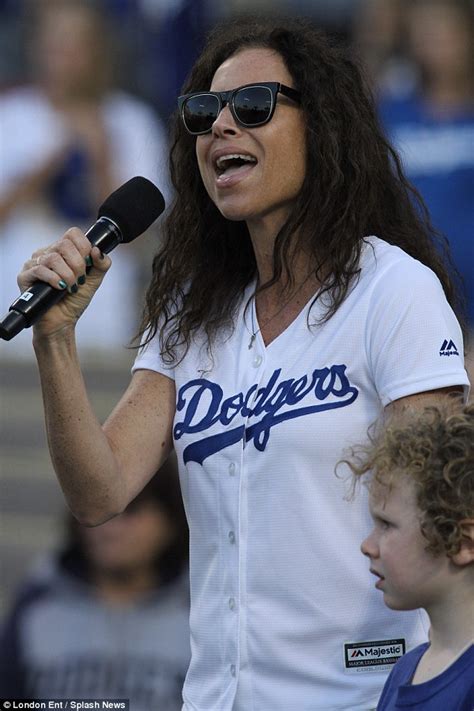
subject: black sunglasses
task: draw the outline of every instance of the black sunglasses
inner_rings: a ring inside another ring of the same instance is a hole
[[[198,135],[208,133],[221,111],[227,104],[235,121],[243,127],[254,127],[263,125],[271,120],[275,109],[277,93],[281,93],[296,102],[300,102],[301,95],[299,91],[277,82],[261,82],[263,83],[245,85],[232,90],[221,92],[194,92],[178,97],[178,105],[185,128],[191,135]]]

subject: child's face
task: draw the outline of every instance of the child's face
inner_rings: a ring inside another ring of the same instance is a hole
[[[443,596],[443,592],[450,582],[449,570],[450,562],[446,555],[435,556],[425,550],[428,544],[421,532],[420,523],[420,512],[416,503],[414,486],[407,476],[401,474],[395,477],[396,483],[391,491],[385,486],[376,482],[372,483],[370,492],[369,505],[374,524],[373,530],[361,545],[362,552],[369,557],[371,565],[370,570],[379,578],[374,586],[383,591],[385,605],[393,609],[406,610],[422,607],[428,608]]]

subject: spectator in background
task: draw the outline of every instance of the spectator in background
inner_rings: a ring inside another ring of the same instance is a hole
[[[5,91],[0,97],[0,129],[2,134],[0,184],[0,242],[2,257],[0,305],[5,311],[18,292],[15,275],[18,266],[31,251],[71,224],[87,227],[96,219],[97,208],[108,194],[133,175],[140,174],[152,180],[166,193],[167,187],[166,167],[167,137],[154,111],[140,99],[116,89],[113,83],[111,49],[108,40],[113,33],[109,18],[103,16],[95,6],[80,0],[54,0],[33,6],[31,50],[31,65],[34,83]],[[114,268],[107,279],[101,303],[95,312],[86,313],[82,327],[83,349],[110,352],[129,341],[134,334],[139,287],[139,252],[135,246],[122,248],[114,254]],[[16,337],[5,349],[7,353],[31,354],[28,331]],[[101,314],[105,312],[111,315],[104,329]]]
[[[413,63],[406,55],[406,40],[403,26],[404,12],[403,0],[361,0],[357,5],[357,12],[354,13],[352,29],[353,43],[362,60],[366,71],[372,83],[378,92],[393,94],[406,93],[409,88],[413,88],[415,84],[415,74]]]
[[[405,4],[406,39],[408,51],[419,76],[416,88],[408,91],[402,96],[382,95],[380,99],[381,116],[393,142],[399,151],[408,177],[422,195],[428,207],[434,226],[445,234],[449,240],[455,262],[464,280],[467,297],[467,315],[472,330],[474,326],[474,80],[473,68],[474,6],[470,0],[415,0]]]
[[[176,98],[200,50],[207,30],[213,21],[213,12],[209,0],[136,0],[139,15],[146,34],[146,41],[140,51],[144,60],[142,66],[136,67],[137,80],[145,93],[156,106],[163,120],[167,122],[176,107]]]
[[[182,706],[181,691],[190,656],[188,616],[189,610],[186,564],[188,537],[174,457],[169,459],[147,486],[120,516],[96,528],[84,528],[71,518],[69,525],[69,543],[62,553],[51,556],[40,564],[22,589],[0,637],[0,697],[77,699],[129,698],[133,711],[177,711]]]

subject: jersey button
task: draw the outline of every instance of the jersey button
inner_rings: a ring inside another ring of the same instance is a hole
[[[236,605],[235,599],[232,597],[230,597],[228,602],[229,608],[230,610],[234,610]]]
[[[236,539],[235,534],[233,531],[229,531],[228,536],[228,538],[231,544],[234,544]]]
[[[258,368],[261,364],[263,360],[262,356],[257,354],[253,360],[253,366],[256,368]]]
[[[234,476],[235,475],[236,467],[235,463],[233,462],[232,461],[229,465],[229,472],[230,476]]]
[[[232,664],[230,667],[230,672],[233,677],[237,676],[236,675],[236,668],[235,664]]]

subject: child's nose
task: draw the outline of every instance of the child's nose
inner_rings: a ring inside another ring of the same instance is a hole
[[[372,558],[376,558],[376,547],[375,542],[373,538],[373,532],[363,540],[360,547],[361,552],[366,556]]]

